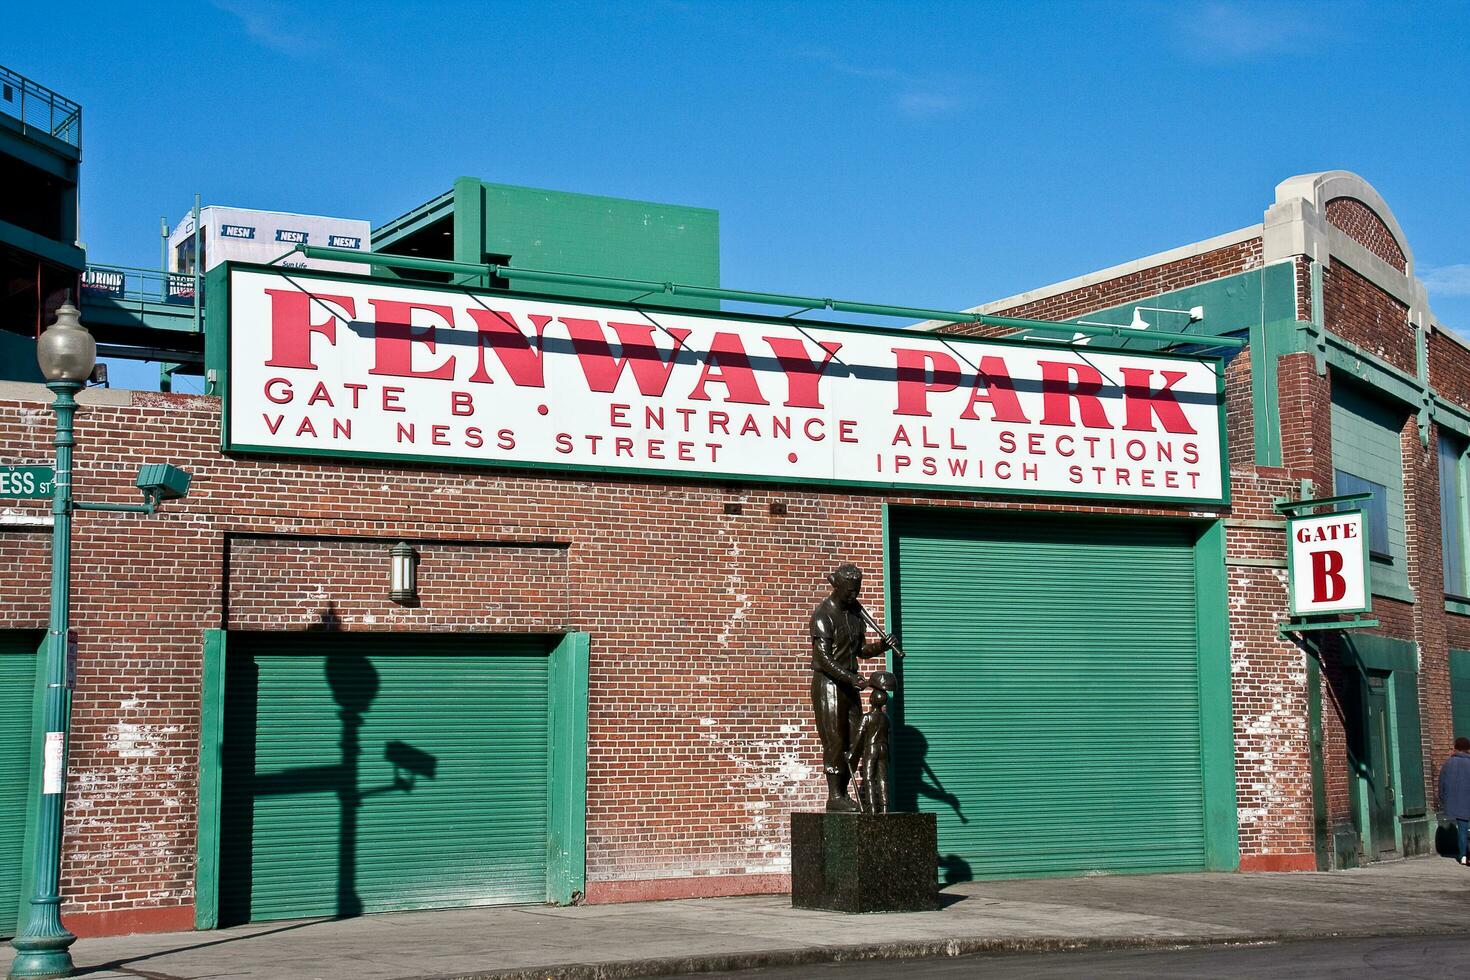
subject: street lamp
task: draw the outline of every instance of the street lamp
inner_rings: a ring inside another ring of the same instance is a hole
[[[44,737],[42,793],[38,815],[27,843],[32,862],[34,886],[27,916],[12,944],[17,951],[9,972],[10,980],[38,980],[71,976],[75,968],[68,950],[76,939],[60,922],[60,850],[70,711],[70,683],[68,664],[71,513],[77,510],[154,514],[161,502],[186,496],[192,483],[190,474],[169,464],[148,463],[139,468],[136,484],[144,499],[144,504],[88,503],[72,497],[73,420],[77,406],[75,396],[92,374],[96,363],[96,343],[79,321],[79,311],[67,299],[37,342],[37,358],[48,387],[55,393],[55,472],[52,487],[53,518],[50,616],[42,670],[46,683],[42,713]]]
[[[76,408],[75,396],[90,376],[96,361],[96,343],[79,321],[79,311],[67,299],[37,342],[37,358],[48,387],[54,392],[55,432],[55,476],[52,493],[52,538],[50,614],[43,669],[46,682],[42,712],[44,728],[43,781],[38,818],[28,841],[35,878],[28,917],[12,943],[16,951],[9,975],[14,980],[72,976],[74,968],[69,949],[76,939],[60,922],[60,853],[66,745],[70,712],[67,670],[73,420]]]

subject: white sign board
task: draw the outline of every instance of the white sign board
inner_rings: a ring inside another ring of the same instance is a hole
[[[1369,588],[1367,531],[1362,511],[1355,510],[1322,515],[1288,517],[1288,573],[1290,589],[1290,615],[1303,616],[1336,613],[1358,613],[1370,611],[1371,601]]]
[[[281,259],[299,244],[365,251],[370,250],[370,223],[365,220],[215,206],[201,208],[200,221],[204,228],[202,243],[202,271],[206,272],[227,261],[272,264],[286,268],[303,268],[350,273],[363,272],[363,267],[356,264],[306,259],[300,253]],[[188,272],[192,261],[194,218],[192,212],[180,220],[169,237],[170,272]]]
[[[1070,348],[1059,344],[988,341],[908,331],[819,326],[779,320],[670,312],[400,284],[375,280],[232,268],[228,293],[230,344],[225,448],[598,471],[641,471],[681,477],[731,478],[1207,503],[1227,501],[1220,367],[1213,359]]]

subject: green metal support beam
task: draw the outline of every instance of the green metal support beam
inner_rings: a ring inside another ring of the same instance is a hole
[[[1288,622],[1280,624],[1278,628],[1278,636],[1284,639],[1289,638],[1291,634],[1328,630],[1339,630],[1369,628],[1376,628],[1381,624],[1377,618],[1354,618],[1348,620],[1321,622]]]
[[[1032,331],[1063,332],[1088,336],[1129,336],[1135,332],[1125,326],[1101,327],[964,312],[957,312],[703,286],[526,269],[497,264],[481,264],[383,254],[317,246],[298,246],[297,251],[310,259],[359,263],[474,276],[496,276],[511,280],[638,292],[640,299],[648,295],[685,296],[756,304],[899,318],[975,324]],[[1246,345],[1242,339],[1150,330],[1151,337],[1164,342],[1200,344],[1236,349]]]

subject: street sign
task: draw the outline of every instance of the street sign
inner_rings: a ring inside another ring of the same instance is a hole
[[[51,498],[55,476],[54,467],[47,465],[14,465],[0,467],[0,497],[31,498]]]

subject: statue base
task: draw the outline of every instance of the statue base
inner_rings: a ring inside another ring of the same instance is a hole
[[[938,908],[937,831],[934,813],[888,813],[884,814],[809,812],[791,813],[792,907],[855,913],[932,911]]]

